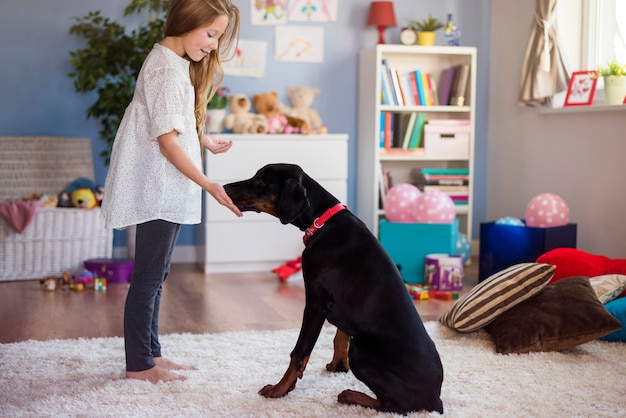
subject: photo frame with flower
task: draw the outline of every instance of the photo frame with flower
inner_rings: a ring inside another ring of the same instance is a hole
[[[564,104],[564,106],[580,106],[591,105],[594,99],[598,75],[597,71],[576,71],[572,73],[569,84]]]

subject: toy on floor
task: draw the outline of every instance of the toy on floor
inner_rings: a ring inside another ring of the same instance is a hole
[[[301,270],[301,255],[295,259],[288,261],[276,268],[271,271],[277,274],[281,282],[285,281],[292,275],[297,272]]]
[[[545,263],[557,266],[550,283],[564,278],[576,276],[583,276],[594,277],[607,274],[626,274],[626,259],[614,259],[601,255],[593,254],[574,248],[556,248],[545,253],[536,260],[537,263]]]
[[[74,283],[72,275],[68,271],[64,271],[61,276],[49,276],[40,280],[40,283],[43,290],[50,291],[54,291],[57,289],[68,290],[82,290],[82,284],[80,289]]]

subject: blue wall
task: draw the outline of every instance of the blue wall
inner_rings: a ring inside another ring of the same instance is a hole
[[[97,122],[86,118],[86,111],[96,96],[76,93],[68,73],[73,70],[68,60],[70,51],[83,46],[82,42],[67,32],[76,17],[84,16],[90,11],[101,10],[102,14],[131,27],[138,17],[123,18],[123,11],[129,0],[55,0],[52,8],[48,0],[22,0],[3,3],[0,7],[0,135],[46,135],[92,137],[96,167],[96,182],[103,184],[106,177],[106,169],[98,155],[105,145],[98,137],[99,126]],[[260,79],[227,76],[223,84],[229,86],[233,92],[242,92],[250,95],[276,89],[282,102],[287,104],[286,87],[304,85],[319,87],[321,91],[313,106],[318,112],[331,133],[348,133],[350,137],[349,148],[349,207],[356,207],[356,183],[358,51],[375,45],[378,30],[365,26],[369,2],[361,0],[338,0],[339,8],[337,22],[312,25],[324,27],[324,63],[300,63],[276,62],[273,57],[274,26],[254,26],[250,24],[249,1],[236,1],[242,12],[241,38],[268,42],[266,75]],[[463,1],[459,0],[396,0],[394,4],[399,27],[387,29],[387,43],[398,43],[400,28],[411,20],[419,20],[431,13],[443,20],[447,13],[453,13],[462,31],[462,45],[478,47],[476,156],[475,169],[475,196],[474,239],[478,233],[478,223],[485,220],[486,206],[486,185],[490,0]],[[193,245],[195,241],[193,228],[185,226],[178,241],[178,245]],[[125,234],[116,232],[115,245],[125,245]],[[443,34],[438,32],[437,44],[443,44]]]

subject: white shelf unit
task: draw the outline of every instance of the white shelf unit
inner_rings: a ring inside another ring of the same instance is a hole
[[[198,257],[205,273],[269,271],[283,263],[299,256],[304,248],[302,240],[303,232],[293,225],[284,225],[276,218],[265,213],[245,212],[243,218],[238,218],[205,192],[202,223],[198,227]],[[348,147],[348,134],[312,135],[253,135],[219,134],[219,138],[234,141],[233,146],[228,152],[216,155],[208,153],[205,159],[205,168],[208,178],[221,184],[248,179],[267,163],[292,163],[298,165],[342,202],[347,203]]]
[[[379,220],[384,217],[384,212],[379,206],[380,197],[379,186],[380,167],[390,171],[394,184],[411,181],[410,172],[412,168],[469,168],[470,173],[468,206],[457,206],[457,217],[460,222],[459,230],[471,240],[473,196],[476,71],[476,48],[470,47],[378,45],[360,52],[359,59],[359,80],[358,151],[357,214],[377,237]],[[399,154],[393,153],[380,155],[380,112],[408,113],[419,112],[427,114],[427,119],[468,119],[470,124],[470,146],[468,158],[430,156],[408,152]],[[393,106],[381,104],[381,63],[383,59],[400,72],[417,70],[430,73],[438,87],[441,70],[461,64],[470,64],[470,71],[465,106],[440,105],[436,106]]]

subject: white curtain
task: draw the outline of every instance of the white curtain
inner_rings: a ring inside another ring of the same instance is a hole
[[[560,52],[558,43],[556,27],[556,16],[555,11],[557,0],[537,0],[535,14],[530,37],[523,65],[520,86],[518,104],[522,106],[538,107],[550,104],[553,94],[566,90],[569,80],[569,74]]]

